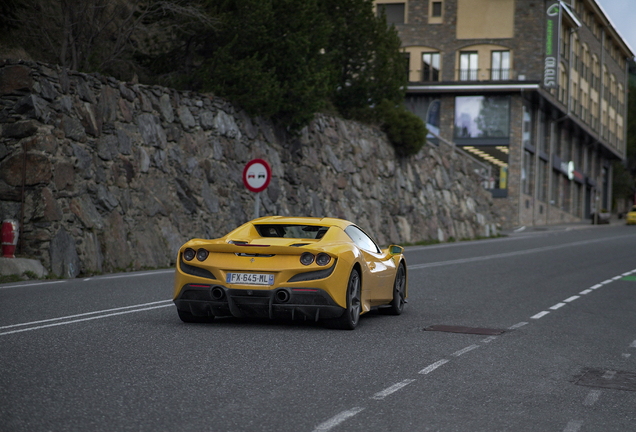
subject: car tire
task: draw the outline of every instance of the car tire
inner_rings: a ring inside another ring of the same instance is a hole
[[[396,275],[393,288],[393,299],[391,303],[390,302],[390,307],[385,309],[389,314],[394,315],[400,315],[403,311],[405,306],[406,300],[406,272],[404,264],[400,262]]]
[[[214,316],[194,316],[191,312],[183,310],[178,309],[178,314],[180,319],[185,323],[208,323],[214,321]]]
[[[347,330],[354,330],[358,325],[362,309],[361,294],[361,281],[359,272],[355,269],[353,269],[348,280],[346,300],[347,307],[341,317],[327,321],[327,325],[332,328]]]

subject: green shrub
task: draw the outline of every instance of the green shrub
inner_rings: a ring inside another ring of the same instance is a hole
[[[424,145],[426,141],[427,130],[422,120],[417,116],[406,109],[403,104],[394,104],[384,99],[377,108],[378,116],[384,130],[399,156],[406,157],[418,153]]]

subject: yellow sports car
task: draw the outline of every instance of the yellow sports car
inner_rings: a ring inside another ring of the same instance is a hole
[[[376,307],[396,316],[403,312],[407,295],[407,269],[402,247],[393,245],[383,250],[361,229],[349,221],[332,218],[308,218],[275,216],[256,219],[237,228],[222,238],[213,240],[193,239],[180,248],[175,275],[174,299],[180,319],[185,322],[209,322],[216,316],[259,317],[319,320],[334,328],[355,330],[361,315]]]
[[[636,224],[636,205],[634,205],[631,210],[631,211],[627,213],[626,218],[626,222],[628,225],[635,224]]]

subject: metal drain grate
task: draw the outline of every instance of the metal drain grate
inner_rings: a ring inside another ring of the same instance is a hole
[[[502,334],[506,330],[497,329],[481,328],[477,328],[461,326],[439,325],[435,325],[424,328],[425,331],[433,331],[446,332],[467,334],[486,335],[498,335]]]
[[[629,391],[636,391],[636,373],[623,371],[619,371],[604,369],[594,369],[590,368],[585,370],[575,383],[577,385]]]

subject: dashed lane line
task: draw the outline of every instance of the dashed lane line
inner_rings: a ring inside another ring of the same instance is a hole
[[[566,426],[563,432],[578,432],[582,426],[584,422],[576,420],[571,420]]]
[[[444,359],[442,359],[428,366],[420,371],[419,370],[419,374],[428,374],[444,364],[448,363],[448,360]]]
[[[594,291],[590,290],[592,289],[587,289],[585,290],[580,292],[579,294],[584,295],[588,294]]]
[[[596,403],[600,396],[601,392],[600,390],[593,390],[588,393],[588,394],[584,400],[583,403],[584,406],[591,406],[595,404],[593,403]]]
[[[575,295],[570,297],[569,298],[564,300],[564,302],[568,303],[580,298],[580,296]]]
[[[387,388],[373,395],[371,399],[381,400],[390,395],[394,393],[415,381],[415,379],[406,379]]]
[[[317,426],[312,432],[325,432],[329,431],[343,422],[359,413],[365,409],[361,407],[356,407],[349,410],[340,413],[326,421]]]
[[[515,324],[507,329],[511,330],[514,330],[524,326],[528,324],[528,322],[520,322],[516,324]]]
[[[629,346],[631,348],[636,348],[636,340],[632,342]]]
[[[556,310],[566,305],[567,304],[562,302],[557,304],[556,304],[549,308],[552,310]]]
[[[488,343],[495,340],[496,338],[497,340],[497,336],[490,336],[482,340],[483,343]]]
[[[530,317],[532,319],[539,319],[549,314],[551,312],[547,311],[542,311]]]
[[[455,352],[456,353],[450,354],[453,356],[458,357],[464,354],[477,348],[479,348],[479,345],[474,344],[474,345],[469,346],[460,350]]]

